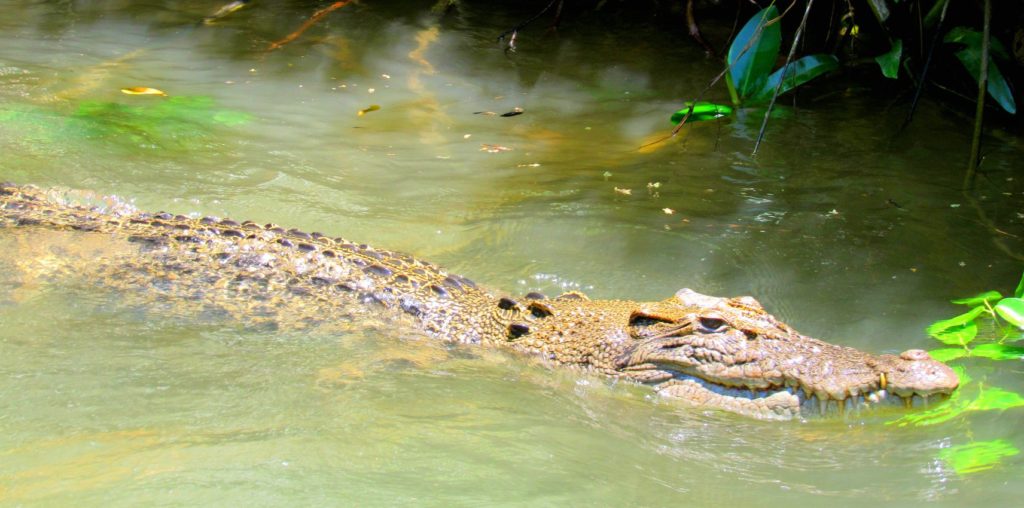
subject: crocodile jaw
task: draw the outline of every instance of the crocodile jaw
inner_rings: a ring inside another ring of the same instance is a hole
[[[926,406],[949,398],[947,393],[915,394],[904,396],[896,395],[883,389],[875,390],[866,394],[848,397],[842,400],[820,398],[816,395],[808,395],[802,390],[790,388],[759,390],[753,390],[723,387],[694,376],[679,375],[656,386],[657,393],[663,397],[680,401],[700,407],[722,410],[764,420],[786,420],[852,414],[887,406],[905,408]]]
[[[923,350],[910,350],[898,355],[875,355],[797,335],[797,344],[813,348],[794,347],[789,351],[786,343],[775,343],[770,358],[760,354],[763,344],[749,344],[735,334],[726,333],[713,336],[698,334],[651,339],[641,343],[620,360],[621,372],[641,382],[653,385],[658,393],[667,398],[681,400],[697,406],[718,409],[767,420],[785,420],[818,416],[839,415],[888,405],[910,408],[945,399],[958,387],[959,380],[951,368],[934,360]],[[712,354],[694,349],[693,344],[707,346],[714,343],[729,344],[729,354]]]

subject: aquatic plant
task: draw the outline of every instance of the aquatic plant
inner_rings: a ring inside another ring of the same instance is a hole
[[[983,358],[991,360],[1024,360],[1024,348],[1007,343],[1024,340],[1024,275],[1011,297],[1005,297],[997,291],[991,290],[970,297],[952,300],[952,303],[971,307],[967,312],[931,324],[927,329],[929,335],[944,344],[953,346],[929,351],[933,358],[945,362],[966,358]],[[909,414],[891,422],[900,426],[913,425],[919,426],[943,423],[970,412],[1001,410],[1024,406],[1024,395],[974,380],[963,365],[953,365],[962,383],[947,403],[919,413]],[[967,474],[985,470],[998,465],[1003,458],[1018,454],[1019,450],[1006,440],[997,439],[986,441],[976,441],[942,450],[938,456],[960,474]]]

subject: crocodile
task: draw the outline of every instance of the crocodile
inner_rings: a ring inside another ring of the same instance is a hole
[[[75,274],[92,273],[110,287],[160,292],[171,298],[214,301],[244,318],[344,320],[372,316],[394,326],[451,342],[486,345],[538,357],[549,365],[573,368],[649,386],[663,398],[698,407],[722,410],[761,419],[784,420],[823,416],[840,417],[884,405],[912,407],[947,398],[960,384],[954,371],[919,349],[877,355],[807,337],[771,315],[753,297],[720,298],[684,288],[662,301],[594,300],[574,291],[550,299],[534,292],[518,298],[491,292],[436,265],[409,256],[329,236],[250,221],[144,212],[122,202],[87,203],[49,189],[0,183],[0,232],[39,229],[73,235],[98,235],[103,243],[127,245],[72,269]]]

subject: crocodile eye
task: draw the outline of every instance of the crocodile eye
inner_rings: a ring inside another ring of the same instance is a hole
[[[722,319],[714,317],[700,317],[699,320],[701,331],[708,333],[714,333],[722,331],[726,327],[726,322]]]
[[[544,318],[553,315],[551,308],[544,304],[539,301],[532,301],[527,307],[532,316],[536,318]]]

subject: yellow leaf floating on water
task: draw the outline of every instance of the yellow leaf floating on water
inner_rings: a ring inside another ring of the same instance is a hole
[[[375,104],[361,110],[357,113],[358,116],[362,116],[370,112],[376,111],[381,109],[382,108],[378,105]]]
[[[147,87],[127,87],[120,89],[122,93],[130,95],[149,95],[168,96],[164,91],[158,89]]]
[[[614,187],[614,191],[619,194],[626,195],[631,195],[632,193],[632,189],[626,188],[624,188]]]

